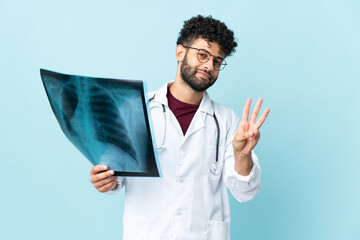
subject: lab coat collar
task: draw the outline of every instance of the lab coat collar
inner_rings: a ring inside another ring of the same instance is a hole
[[[159,90],[155,92],[155,95],[154,100],[166,106],[168,106],[168,101],[166,96],[167,94],[168,86],[169,86],[174,82],[168,82],[162,86]]]
[[[211,115],[214,113],[213,108],[210,97],[206,91],[204,91],[203,95],[199,108],[200,111],[203,112],[207,113]],[[165,84],[155,93],[155,100],[166,106],[168,106],[168,101],[166,95],[167,95],[168,87],[174,82],[169,82]]]
[[[205,91],[204,91],[202,100],[201,101],[199,108],[201,112],[203,112],[207,113],[211,115],[213,115],[213,108],[210,97],[209,96],[207,92]]]

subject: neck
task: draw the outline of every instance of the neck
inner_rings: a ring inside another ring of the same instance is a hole
[[[182,79],[180,74],[180,70],[178,69],[174,83],[170,86],[170,91],[173,96],[180,101],[191,104],[195,105],[199,105],[203,96],[203,92],[198,92],[194,90]]]

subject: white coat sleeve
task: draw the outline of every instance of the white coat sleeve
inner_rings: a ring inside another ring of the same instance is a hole
[[[117,186],[112,190],[105,193],[110,194],[114,194],[118,192],[123,188],[125,184],[126,178],[122,177],[117,177]]]
[[[234,153],[232,143],[234,137],[237,129],[240,123],[239,117],[235,117],[234,122],[233,120],[226,139],[224,166],[224,177],[225,183],[228,188],[234,197],[240,202],[245,202],[249,201],[254,198],[260,189],[261,177],[261,170],[259,162],[257,157],[253,151],[251,154],[253,162],[253,166],[248,176],[243,176],[235,171],[235,164]]]

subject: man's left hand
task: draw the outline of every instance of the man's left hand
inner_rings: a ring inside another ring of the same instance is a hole
[[[248,121],[251,102],[251,98],[247,99],[243,112],[242,120],[233,140],[233,145],[235,160],[235,167],[237,172],[243,175],[247,175],[250,171],[252,167],[251,153],[252,149],[256,146],[260,138],[260,134],[259,129],[264,122],[270,111],[267,107],[256,123],[255,122],[261,107],[263,100],[261,97],[257,102],[249,120]]]

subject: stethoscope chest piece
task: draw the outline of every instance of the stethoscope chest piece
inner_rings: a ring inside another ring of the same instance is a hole
[[[219,175],[220,173],[220,167],[218,162],[216,161],[217,162],[213,162],[210,166],[210,172],[215,175]]]

